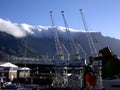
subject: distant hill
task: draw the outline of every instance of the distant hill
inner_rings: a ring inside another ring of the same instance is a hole
[[[0,17],[0,58],[1,60],[10,58],[9,57],[9,56],[26,57],[34,57],[41,58],[46,56],[55,57],[56,55],[56,46],[54,38],[54,32],[56,29],[58,36],[59,40],[62,45],[64,45],[64,48],[67,53],[73,54],[75,53],[71,51],[73,50],[71,47],[70,41],[70,37],[72,37],[74,42],[75,42],[75,46],[80,53],[81,57],[84,58],[84,54],[83,51],[86,53],[87,57],[91,56],[91,52],[94,49],[90,50],[90,46],[92,45],[89,45],[87,35],[89,34],[84,30],[76,30],[69,28],[69,30],[70,31],[66,32],[66,28],[61,26],[57,27],[57,25],[53,31],[53,28],[50,26],[34,26],[27,24],[23,23],[25,24],[12,23],[11,21],[2,19]],[[95,44],[95,49],[96,47],[97,51],[101,49],[102,48],[109,46],[116,55],[120,56],[120,40],[111,37],[107,37],[103,36],[100,32],[97,32],[89,31],[92,38]],[[80,45],[82,48],[82,49],[79,47]],[[78,47],[78,43],[80,44]],[[70,33],[70,34],[67,33],[71,32]]]
[[[44,28],[40,27],[39,28],[35,27],[34,26],[34,30],[33,28],[29,28],[32,32],[34,31],[35,33],[31,33],[33,34],[27,32],[27,35],[23,37],[16,37],[12,35],[5,32],[0,31],[0,56],[1,58],[11,56],[11,55],[15,56],[22,57],[26,55],[28,57],[42,57],[44,55],[54,56],[56,55],[56,51],[55,44],[53,36],[54,33],[51,27]],[[103,36],[100,32],[90,32],[94,42],[95,42],[95,45],[98,51],[99,50],[102,48],[109,46],[116,55],[120,56],[120,40],[114,38],[108,37]],[[73,30],[72,32],[71,30],[71,35],[73,38],[75,42],[80,42],[80,44],[85,52],[86,52],[87,57],[91,56],[90,48],[89,45],[87,37],[86,32],[77,31]],[[61,27],[57,28],[58,32],[58,34],[60,41],[62,41],[65,46],[70,53],[72,53],[71,51],[69,39],[69,34],[68,36],[66,32],[64,27],[59,28]]]
[[[0,32],[0,53],[6,56],[10,55],[11,57],[11,55],[21,57],[25,56],[25,44],[24,40],[26,39],[22,38],[17,38],[11,35],[6,33],[7,32]],[[32,56],[30,55],[34,56],[38,55],[38,52],[31,47],[29,47],[29,44],[26,49],[27,53],[28,56]]]

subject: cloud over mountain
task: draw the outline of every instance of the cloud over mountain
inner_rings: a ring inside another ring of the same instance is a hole
[[[22,56],[24,51],[25,46],[24,45],[24,39],[26,38],[20,38],[27,36],[27,45],[29,54],[27,55],[29,56],[33,55],[34,52],[37,56],[38,54],[42,55],[46,54],[52,56],[56,54],[55,41],[53,37],[54,31],[55,30],[51,27],[53,26],[34,26],[24,23],[20,24],[11,22],[10,20],[5,20],[0,18],[0,40],[1,38],[0,46],[0,50],[4,52],[6,52],[11,55],[16,53],[16,56]],[[120,50],[119,45],[120,47],[120,41],[116,39],[108,37],[104,37],[100,32],[91,32],[90,30],[91,36],[94,42],[97,49],[98,50],[101,48],[109,46],[110,47],[119,55],[120,55]],[[69,28],[71,36],[73,37],[73,41],[75,42],[76,46],[76,47],[80,47],[76,44],[79,43],[80,43],[81,46],[86,53],[87,57],[91,56],[90,48],[90,44],[89,46],[87,35],[85,30],[76,30]],[[69,53],[72,53],[71,48],[70,35],[66,33],[66,28],[61,26],[59,26],[55,28],[57,30],[59,39],[61,40],[64,45],[66,49]],[[14,42],[14,46],[13,44]]]
[[[19,27],[17,23],[12,23],[11,21],[2,19],[0,17],[0,31],[5,32],[12,35],[16,37],[22,37],[26,35],[26,33]]]
[[[9,20],[5,20],[1,18],[0,19],[0,31],[5,32],[14,36],[14,37],[18,37],[18,38],[26,36],[27,34],[37,37],[41,38],[39,37],[42,37],[51,36],[52,34],[52,30],[53,32],[52,26],[34,26],[24,23],[22,24],[14,23]],[[58,29],[59,34],[65,37],[66,35],[65,31],[66,33],[66,28],[61,26],[56,27],[57,31]],[[73,33],[71,34],[81,32],[85,33],[85,30],[76,30],[69,28],[69,30]]]

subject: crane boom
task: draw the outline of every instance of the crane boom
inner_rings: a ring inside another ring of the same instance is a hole
[[[95,45],[91,36],[89,30],[87,26],[87,24],[85,20],[85,17],[82,11],[82,9],[80,9],[80,14],[81,14],[84,27],[85,31],[87,32],[87,36],[90,49],[92,55],[96,55],[97,53],[97,51]]]
[[[67,33],[69,36],[69,40],[71,45],[72,51],[73,55],[74,53],[75,58],[80,59],[80,54],[78,50],[72,37],[67,23],[64,13],[64,11],[61,11],[64,22]]]
[[[57,30],[54,24],[54,19],[53,18],[52,11],[50,11],[50,15],[52,24],[52,26],[54,33],[54,37],[55,43],[57,54],[59,58],[60,59],[64,60],[64,55],[60,42],[58,35]]]
[[[70,53],[69,52],[63,43],[61,43],[62,47],[67,55],[67,59],[69,62],[70,58]]]

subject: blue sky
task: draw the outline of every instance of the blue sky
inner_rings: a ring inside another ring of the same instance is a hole
[[[120,39],[120,0],[0,0],[0,18],[7,20],[9,20],[14,23],[20,23],[18,24],[25,23],[32,25],[37,25],[50,26],[51,24],[51,22],[49,12],[51,10],[53,11],[53,15],[55,20],[55,24],[58,26],[64,26],[63,20],[61,14],[61,10],[64,10],[67,21],[70,28],[77,29],[84,29],[83,26],[81,16],[79,10],[79,9],[83,9],[83,12],[85,16],[88,26],[89,29],[95,31],[102,32],[103,35],[108,36],[114,37]]]

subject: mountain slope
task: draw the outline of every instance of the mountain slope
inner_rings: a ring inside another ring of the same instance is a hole
[[[56,55],[56,47],[54,37],[54,31],[51,26],[34,26],[23,23],[25,24],[23,24],[11,23],[13,22],[1,19],[0,20],[0,51],[2,54],[2,56],[12,55],[22,57],[26,56],[27,57],[42,57],[43,55],[47,55],[51,56],[51,57]],[[71,49],[71,45],[69,40],[70,36],[71,34],[71,36],[75,42],[80,43],[87,56],[87,59],[90,55],[91,57],[91,52],[90,47],[87,36],[87,32],[83,30],[76,30],[69,28],[70,34],[70,35],[66,32],[66,28],[64,27],[58,26],[60,27],[56,27],[57,33],[58,31],[58,36],[60,40],[64,45],[68,51],[69,53],[73,53]],[[96,32],[90,31],[90,33],[92,37],[95,44],[97,50],[101,50],[99,49],[109,46],[119,57],[120,53],[120,40],[114,38],[108,37],[103,36],[100,32]],[[83,54],[82,50],[81,52],[81,56]],[[75,45],[77,45],[76,43]]]
[[[55,41],[54,43],[53,32],[52,33],[51,28],[49,28],[48,32],[46,30],[42,37],[36,37],[30,34],[29,33],[26,37],[18,38],[17,38],[11,35],[4,32],[0,32],[0,51],[4,53],[6,53],[6,55],[12,55],[16,56],[21,57],[25,56],[25,48],[27,53],[26,56],[29,57],[42,57],[44,55],[55,56],[56,54]],[[97,49],[100,50],[100,49],[105,47],[108,46],[112,49],[113,52],[119,56],[120,54],[120,40],[113,38],[109,37],[105,37],[98,32],[91,32],[91,36],[93,37],[93,41],[97,41],[96,42],[95,44]],[[75,42],[78,41],[79,41],[82,47],[86,53],[88,58],[90,56],[91,56],[90,48],[89,45],[86,33],[80,32],[71,32],[71,34]],[[71,48],[69,40],[69,36],[67,36],[66,32],[61,32],[63,31],[58,30],[59,37],[62,42],[63,40],[63,42],[65,46],[71,54]],[[51,33],[50,35],[48,34],[47,33]],[[24,47],[28,46],[27,47],[27,48]],[[26,42],[27,44],[24,43]],[[45,35],[46,32],[46,36]]]
[[[0,32],[0,51],[7,55],[23,56],[25,55],[24,51],[25,53],[25,45],[24,38],[17,38],[11,35],[4,32]],[[33,49],[32,48],[28,46],[26,49],[28,56],[32,55],[33,57],[35,54],[39,55],[37,54],[38,52]]]

